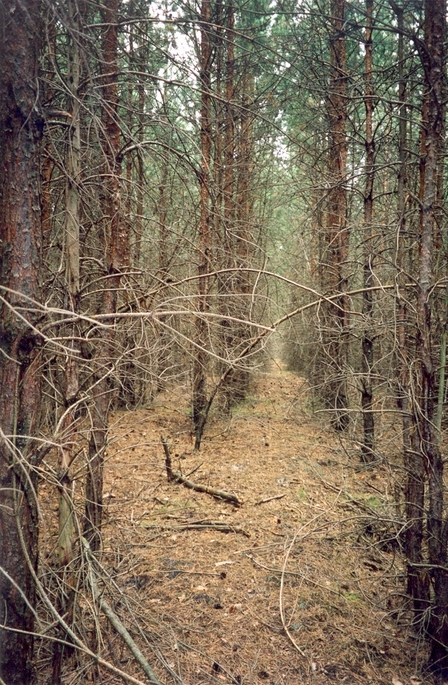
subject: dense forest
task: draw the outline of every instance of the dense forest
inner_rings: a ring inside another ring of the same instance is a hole
[[[185,683],[180,676],[158,667],[157,676],[96,586],[103,553],[104,484],[108,468],[111,416],[151,406],[161,394],[183,387],[189,394],[188,419],[195,452],[200,452],[210,420],[230,416],[251,396],[258,374],[276,357],[307,383],[309,409],[335,437],[353,446],[350,458],[369,478],[394,459],[396,478],[384,524],[404,565],[401,600],[413,631],[428,644],[427,672],[442,683],[448,675],[448,516],[446,480],[446,360],[448,309],[445,152],[446,106],[446,0],[153,0],[2,0],[0,7],[0,351],[0,684],[64,683],[64,668],[81,654],[89,661],[81,680],[99,682],[111,663],[102,646],[101,620],[87,634],[80,625],[79,604],[112,617],[144,661],[147,682]],[[159,447],[172,480],[171,447],[165,437]],[[111,672],[129,682],[141,682],[115,665]]]

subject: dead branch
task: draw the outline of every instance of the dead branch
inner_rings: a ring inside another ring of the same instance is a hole
[[[208,521],[197,523],[191,523],[176,525],[151,524],[146,522],[142,522],[141,525],[146,529],[154,528],[166,530],[180,531],[191,530],[205,530],[210,529],[225,533],[234,533],[241,534],[249,538],[250,537],[250,533],[242,528],[234,526],[231,524],[220,522]]]
[[[182,484],[186,487],[190,489],[208,494],[219,499],[231,502],[237,506],[241,506],[243,503],[236,495],[205,485],[195,483],[187,479],[178,472],[173,471],[173,480]]]
[[[169,446],[167,442],[163,436],[161,436],[161,441],[164,449],[167,478],[169,482],[177,482],[192,490],[205,493],[222,500],[228,501],[237,506],[242,506],[243,502],[234,494],[206,485],[194,483],[185,477],[179,472],[173,470],[171,456]]]
[[[89,580],[91,587],[94,601],[98,603],[100,608],[113,627],[127,645],[149,680],[154,685],[162,685],[147,661],[140,649],[135,642],[126,628],[109,605],[99,592],[92,564],[92,557],[90,547],[86,539],[82,538],[83,543],[88,561],[88,566]]]

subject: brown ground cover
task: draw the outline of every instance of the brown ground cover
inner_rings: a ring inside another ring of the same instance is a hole
[[[402,562],[397,542],[390,467],[382,464],[367,472],[340,437],[307,410],[308,398],[304,381],[274,362],[260,375],[252,396],[227,419],[216,417],[208,425],[201,452],[193,452],[190,430],[188,393],[185,387],[159,395],[149,408],[114,414],[106,472],[103,570],[102,593],[139,645],[162,682],[195,685],[219,683],[284,685],[338,683],[413,685],[431,680],[424,673],[425,646],[408,626],[410,615],[404,610]],[[167,481],[161,435],[170,445],[174,468],[196,482],[234,493],[244,502],[240,507]],[[110,626],[103,631],[99,649],[118,667],[144,681],[145,677],[121,639]],[[117,677],[102,671],[102,683],[123,682]]]

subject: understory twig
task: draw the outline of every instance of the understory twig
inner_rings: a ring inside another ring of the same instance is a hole
[[[279,495],[270,497],[265,499],[260,500],[254,503],[256,505],[255,506],[270,502],[271,501],[277,500],[281,499],[286,496],[287,493],[286,493]]]
[[[283,597],[284,583],[288,558],[298,536],[300,531],[297,531],[293,539],[286,552],[283,563],[280,580],[279,603],[280,616],[284,631],[292,644],[300,655],[306,658],[306,656],[304,652],[299,646],[292,635],[286,622],[284,611]]]
[[[199,484],[193,482],[188,479],[179,472],[173,470],[169,445],[163,436],[161,436],[161,441],[164,449],[167,478],[169,482],[178,482],[192,490],[205,493],[222,500],[228,501],[237,506],[241,506],[243,503],[237,496],[232,493],[217,489],[207,485]]]

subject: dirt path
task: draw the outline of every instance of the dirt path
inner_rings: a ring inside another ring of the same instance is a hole
[[[288,685],[306,683],[414,684],[431,681],[414,675],[421,669],[425,655],[405,625],[407,617],[401,612],[402,570],[393,541],[383,520],[391,513],[387,499],[389,484],[387,470],[363,471],[334,434],[308,412],[305,382],[273,362],[269,371],[261,375],[252,396],[226,421],[216,419],[209,424],[200,454],[193,451],[190,433],[188,394],[184,388],[159,396],[151,408],[115,414],[107,471],[106,492],[105,563],[117,583],[109,598],[129,627],[162,681],[193,685],[217,683]],[[175,468],[195,481],[237,494],[245,502],[240,508],[167,481],[160,435],[170,441]],[[119,639],[111,633],[111,646],[121,667],[140,678],[141,674]]]

